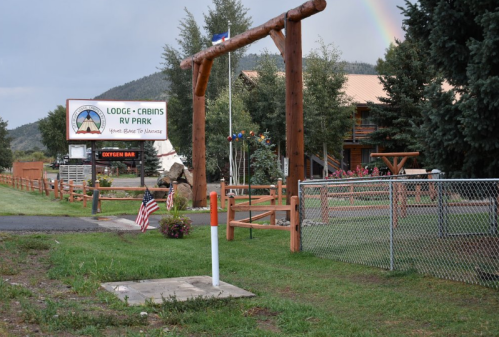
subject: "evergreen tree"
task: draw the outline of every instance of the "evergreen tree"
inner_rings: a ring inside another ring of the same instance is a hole
[[[442,80],[429,87],[426,96],[427,102],[423,110],[424,121],[422,129],[425,134],[425,145],[428,158],[451,177],[499,177],[499,59],[496,54],[499,49],[499,7],[496,0],[422,0],[414,4],[406,1],[407,8],[403,12],[405,16],[406,35],[422,45],[422,49],[428,52],[429,62],[453,88],[450,92],[442,89]]]
[[[268,131],[273,143],[277,145],[278,151],[285,148],[286,131],[285,96],[285,77],[278,75],[278,68],[276,58],[271,55],[267,52],[264,52],[258,61],[256,68],[258,75],[255,81],[255,86],[246,92],[245,103],[254,121],[257,121],[262,131]]]
[[[185,8],[186,17],[180,21],[179,32],[180,37],[177,41],[180,51],[169,45],[164,46],[163,60],[163,73],[170,84],[168,91],[168,136],[176,148],[177,152],[187,157],[187,161],[191,163],[192,153],[192,116],[193,112],[192,105],[192,72],[180,69],[180,64],[182,60],[200,51],[203,47],[200,29],[196,23],[193,15]]]
[[[250,146],[251,146],[251,165],[252,173],[250,181],[252,185],[269,185],[277,183],[278,178],[283,178],[283,174],[280,167],[275,151],[275,145],[273,144],[268,132],[264,132],[262,138],[259,137],[252,139]]]
[[[157,155],[157,152],[153,145],[154,141],[145,141],[144,148],[144,172],[145,176],[152,176],[157,175],[159,168],[160,170],[161,164],[160,166],[160,161]]]
[[[342,90],[347,78],[344,72],[344,64],[339,61],[339,52],[331,45],[327,45],[320,39],[320,47],[310,52],[307,59],[307,65],[304,74],[304,112],[305,134],[305,146],[307,151],[314,154],[322,153],[326,163],[329,152],[338,157],[342,148],[344,137],[347,132],[351,130],[353,106],[350,105],[350,100]],[[323,174],[327,175],[327,166],[325,166]]]
[[[422,115],[424,91],[427,84],[431,82],[433,74],[432,68],[428,64],[426,56],[417,42],[407,38],[404,42],[396,41],[396,46],[387,50],[384,61],[378,63],[381,67],[379,79],[382,84],[387,96],[378,98],[383,105],[369,104],[371,114],[380,128],[369,135],[369,139],[365,143],[382,147],[388,152],[406,152],[421,151],[420,157],[416,159],[420,164],[424,162],[424,153],[419,137],[419,130],[422,124]]]
[[[0,117],[0,173],[4,171],[4,169],[8,169],[12,167],[13,157],[12,151],[10,145],[11,139],[8,135],[7,126],[9,122],[5,121]]]

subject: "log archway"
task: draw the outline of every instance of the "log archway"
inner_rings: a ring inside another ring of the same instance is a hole
[[[207,203],[206,172],[205,116],[205,93],[214,59],[270,35],[274,41],[285,61],[286,83],[286,148],[289,161],[289,172],[287,180],[287,201],[292,196],[298,195],[298,180],[304,180],[304,139],[303,116],[302,44],[301,33],[301,20],[324,10],[327,4],[325,0],[313,0],[305,3],[300,6],[278,16],[259,26],[233,37],[222,43],[206,49],[182,61],[180,65],[182,69],[192,69],[193,73],[192,81],[193,89],[193,125],[192,129],[193,149],[192,159],[193,163],[193,207],[205,207]],[[281,31],[285,27],[285,34]]]

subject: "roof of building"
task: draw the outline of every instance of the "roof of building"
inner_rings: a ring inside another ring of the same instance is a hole
[[[351,74],[347,74],[347,81],[344,88],[346,95],[352,98],[355,103],[360,104],[364,104],[368,102],[372,102],[376,104],[381,103],[377,97],[387,97],[382,85],[379,80],[377,75]],[[244,71],[241,72],[243,80],[248,81],[254,84],[254,80],[258,75],[257,71]],[[278,75],[285,76],[285,72],[279,72]]]

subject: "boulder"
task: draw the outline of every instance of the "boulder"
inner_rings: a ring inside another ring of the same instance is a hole
[[[192,189],[190,185],[186,183],[181,183],[177,185],[177,191],[178,195],[182,196],[190,200],[192,199]]]
[[[193,176],[191,172],[186,168],[184,168],[183,173],[187,183],[192,187],[193,185]]]
[[[157,182],[157,186],[160,187],[165,187],[169,188],[171,183],[171,179],[167,176],[163,176],[159,178],[158,178]]]
[[[172,181],[175,181],[179,179],[183,173],[184,167],[183,165],[178,163],[174,163],[166,174]]]

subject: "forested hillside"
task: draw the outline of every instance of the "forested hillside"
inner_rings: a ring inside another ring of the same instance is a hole
[[[23,125],[15,129],[8,131],[9,137],[13,138],[11,139],[11,149],[14,151],[19,150],[23,151],[36,150],[46,150],[45,146],[41,143],[41,134],[38,128],[38,121],[33,123]]]
[[[164,80],[164,75],[160,72],[158,72],[113,88],[94,98],[104,100],[108,99],[117,100],[167,100],[166,90],[168,89],[168,82]]]
[[[167,100],[168,98],[166,93],[169,83],[164,79],[164,75],[160,72],[155,73],[110,89],[94,98],[104,100],[108,99],[113,100]],[[44,150],[45,146],[41,142],[41,135],[39,130],[37,122],[24,125],[9,131],[9,135],[12,139],[11,146],[12,150],[21,150],[26,151],[36,149]],[[353,62],[355,63],[346,63],[345,72],[352,74],[377,74],[372,64]],[[261,55],[253,54],[249,54],[242,58],[238,67],[235,71],[235,74],[239,74],[243,70],[254,70]],[[276,60],[279,69],[284,70],[284,63],[282,57],[277,54],[273,56]],[[306,58],[303,63],[306,64]]]

